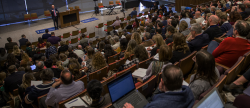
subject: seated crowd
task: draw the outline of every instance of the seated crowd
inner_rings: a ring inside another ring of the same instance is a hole
[[[80,93],[86,89],[88,94],[93,100],[89,107],[101,108],[111,104],[109,94],[103,95],[104,89],[100,80],[90,80],[90,74],[111,64],[109,58],[118,54],[119,58],[115,62],[123,59],[127,60],[126,63],[108,72],[106,79],[110,77],[116,73],[129,68],[135,64],[139,66],[139,63],[152,58],[146,72],[146,76],[137,79],[136,87],[138,87],[150,79],[152,76],[161,75],[160,82],[150,101],[144,108],[154,107],[159,108],[171,107],[182,108],[192,108],[195,103],[195,100],[199,100],[200,95],[208,90],[217,83],[225,71],[219,66],[224,66],[230,68],[236,63],[239,57],[250,51],[250,29],[248,17],[250,14],[250,1],[239,1],[235,2],[221,0],[204,6],[197,6],[196,10],[194,8],[182,10],[179,17],[169,7],[169,11],[162,5],[159,10],[155,3],[152,9],[155,13],[148,15],[148,18],[142,18],[139,22],[136,18],[132,24],[130,20],[127,26],[122,29],[120,24],[122,23],[117,16],[115,22],[110,26],[119,27],[118,31],[120,35],[115,30],[113,35],[108,36],[104,39],[96,38],[97,42],[95,45],[85,34],[81,34],[82,38],[75,48],[59,37],[55,36],[54,32],[49,33],[46,29],[46,34],[38,38],[38,43],[34,44],[27,39],[25,35],[22,35],[19,43],[13,42],[11,38],[7,38],[8,43],[6,43],[4,48],[0,48],[0,63],[1,61],[0,76],[1,96],[5,101],[5,105],[10,99],[9,93],[13,93],[13,91],[17,89],[22,102],[20,106],[24,108],[33,108],[34,105],[39,107],[44,106],[58,107],[59,102],[63,101]],[[195,52],[193,59],[194,63],[194,72],[188,79],[189,86],[183,85],[184,75],[180,67],[174,65],[182,59]],[[225,85],[225,90],[230,92],[243,88],[243,84],[250,80],[250,68],[243,75],[229,85]],[[241,103],[241,97],[237,97],[233,105],[237,107],[250,107],[248,103]],[[42,83],[35,86],[31,85],[31,81],[42,81]],[[39,105],[37,98],[47,94],[46,96]],[[134,108],[130,103],[125,103],[124,108]],[[87,75],[87,82],[83,82],[79,79]],[[137,15],[136,7],[134,8],[130,15]],[[225,7],[228,3],[230,7]],[[250,99],[249,95],[246,99]]]

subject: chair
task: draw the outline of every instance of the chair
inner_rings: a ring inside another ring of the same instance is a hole
[[[113,21],[107,21],[107,24],[103,24],[107,26],[108,26],[112,25]]]
[[[26,45],[22,45],[21,48],[23,51],[26,51],[26,47],[28,47]]]
[[[127,25],[127,23],[125,22],[120,24],[122,29],[124,29]]]
[[[192,59],[195,55],[197,51],[195,51],[188,56],[184,58],[179,61],[180,63],[180,67],[183,73],[183,75],[187,75],[188,74],[192,71],[194,62]]]
[[[120,18],[121,22],[125,21],[124,20],[124,18]]]
[[[226,70],[225,75],[227,75],[227,77],[226,84],[230,84],[235,80],[237,76],[241,71],[242,68],[241,68],[244,62],[243,61],[245,57],[242,57],[242,56],[238,58],[238,60],[230,69]]]
[[[37,13],[31,13],[31,19],[37,19],[38,18]]]
[[[135,64],[130,67],[121,71],[116,73],[116,77],[118,77],[129,71],[131,71],[132,74],[137,68],[137,65]]]
[[[112,63],[119,59],[119,57],[120,53],[118,53],[112,56],[108,57],[108,64]]]
[[[94,40],[92,44],[94,47],[97,43],[97,40]]]
[[[104,40],[105,40],[106,37],[103,37],[99,39]]]
[[[87,28],[85,27],[86,28],[82,28],[80,32],[79,30],[79,33],[83,33],[87,32]]]
[[[74,7],[68,7],[68,8],[70,11],[75,9],[72,8]]]
[[[107,77],[108,69],[108,67],[107,66],[103,68],[89,74],[89,81],[93,80],[94,79],[101,81],[103,80],[103,77]]]
[[[59,108],[67,108],[63,105],[66,103],[78,97],[82,97],[87,93],[87,89],[84,90],[78,94],[72,97],[58,103],[59,105],[58,104]]]
[[[116,4],[119,5],[121,5],[120,0],[116,0]]]
[[[72,30],[72,35],[70,36],[77,36],[79,33],[79,31],[77,30],[73,31]]]
[[[95,37],[95,32],[89,34],[89,38],[91,38]]]
[[[98,3],[98,7],[100,8],[104,8],[103,3]]]
[[[64,33],[62,37],[63,38],[69,38],[70,36],[70,32],[66,33]]]
[[[109,1],[109,5],[114,5],[114,2],[113,1]]]
[[[145,11],[147,12],[144,12],[143,16],[144,14],[144,16],[148,15],[148,11]]]
[[[142,13],[138,13],[140,14],[136,16],[138,17],[141,17],[142,15]]]
[[[125,64],[126,60],[125,58],[124,58],[120,60],[112,63],[110,64],[109,65],[109,70],[112,70],[116,68],[118,69],[121,65]]]
[[[139,68],[149,69],[148,68],[149,66],[152,61],[153,57],[150,58],[139,63]]]
[[[41,98],[46,97],[48,95],[46,94],[41,96],[40,96],[37,98],[38,104],[39,105]]]
[[[49,16],[51,16],[51,14],[49,10],[45,10],[47,11],[44,11],[44,15],[48,17]]]
[[[106,27],[108,28],[103,31],[108,32],[109,32],[113,30],[113,27],[112,26],[108,26],[110,27]]]
[[[94,27],[97,28],[98,28],[98,34],[99,32],[99,28],[102,28],[103,27],[103,23],[99,23],[101,24],[97,24],[99,25]]]
[[[84,82],[84,87],[87,87],[87,82],[88,84],[87,79],[87,75],[86,75],[82,77],[76,80],[76,81],[80,81]]]
[[[133,15],[132,19],[135,19],[137,15]]]
[[[128,22],[131,18],[131,16],[127,16],[127,18],[123,20],[128,20]]]
[[[156,81],[157,83],[157,78],[154,74],[150,79],[147,80],[149,81],[147,81],[138,87],[136,89],[146,97],[146,98],[152,95],[152,94],[156,88],[157,87],[156,83],[157,85]]]
[[[24,14],[24,20],[31,20],[31,15],[29,14]]]
[[[249,68],[250,64],[249,60],[250,62],[250,51],[248,52],[243,55],[245,58],[244,63],[242,67],[242,71],[244,72]]]
[[[207,44],[206,46],[202,47],[202,49],[207,50],[208,46]]]
[[[32,42],[32,45],[37,46],[38,42]]]
[[[78,42],[78,37],[75,38],[70,40],[72,41],[68,42],[71,44],[79,43]]]
[[[80,11],[82,10],[78,7],[80,6],[75,6],[75,10],[76,9]]]

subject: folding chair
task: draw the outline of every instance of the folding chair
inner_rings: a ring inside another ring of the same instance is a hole
[[[131,16],[127,16],[128,17],[125,19],[123,19],[129,21],[131,18]]]
[[[64,33],[62,37],[64,39],[71,37],[70,36],[70,32],[66,33]]]
[[[95,37],[95,32],[89,34],[89,38],[91,38]]]
[[[150,58],[139,63],[139,68],[141,68],[148,69],[148,68],[152,61],[153,57]]]
[[[51,14],[49,10],[45,10],[47,11],[44,11],[44,15],[48,17],[49,16],[51,16]]]
[[[101,24],[97,24],[99,25],[94,27],[97,28],[98,28],[98,34],[99,32],[99,28],[102,28],[103,27],[103,23],[99,23]]]
[[[31,15],[29,14],[24,14],[24,20],[31,20]]]
[[[113,1],[109,1],[109,5],[114,5],[114,2]]]
[[[82,81],[84,83],[84,87],[87,87],[87,82],[88,84],[87,79],[87,75],[84,76],[76,80],[77,81]]]
[[[194,63],[194,61],[192,59],[195,55],[197,52],[198,51],[195,51],[188,56],[184,58],[179,61],[180,63],[180,67],[183,73],[183,75],[187,75],[188,74],[192,71]]]
[[[103,77],[107,77],[108,69],[108,67],[107,66],[103,68],[89,74],[89,81],[93,80],[94,79],[101,81],[103,80]]]
[[[37,13],[31,13],[31,19],[37,19],[38,18]]]
[[[108,32],[109,32],[113,30],[113,27],[112,26],[108,26],[110,27],[106,27],[108,28],[103,31]]]
[[[250,62],[250,51],[248,52],[243,55],[245,58],[244,63],[242,67],[242,72],[240,73],[247,71],[245,70],[249,69],[250,64],[249,60]]]
[[[112,56],[108,57],[108,64],[112,63],[119,59],[119,57],[120,53],[118,53]]]
[[[74,46],[76,46],[78,42],[78,37],[77,37],[73,39],[70,40],[72,41],[69,41],[69,43]],[[75,45],[73,45],[73,44],[74,44]]]
[[[141,17],[142,15],[142,13],[138,13],[140,14],[136,16],[138,17]]]
[[[80,6],[75,6],[75,10],[76,9],[80,11],[82,10],[78,7]]]
[[[144,16],[148,15],[148,11],[145,11],[147,12],[144,12],[143,16],[144,14]]]
[[[79,30],[79,33],[83,33],[82,34],[87,32],[87,28],[85,27],[86,28],[82,28],[80,32]]]
[[[124,20],[124,18],[120,18],[121,22],[125,21]]]
[[[157,86],[156,83],[157,85],[156,81],[157,83],[157,78],[154,74],[150,79],[147,79],[149,80],[143,83],[143,84],[136,88],[139,92],[143,94],[146,98],[152,95],[155,90]]]
[[[112,25],[113,21],[107,21],[107,24],[103,24],[107,26],[108,26]]]
[[[129,71],[131,71],[132,74],[137,68],[137,65],[135,64],[130,67],[121,71],[116,73],[116,77],[118,77],[125,73]]]
[[[121,5],[120,0],[116,0],[116,4],[119,5]]]
[[[101,82],[103,86],[103,91],[102,95],[104,95],[108,93],[109,93],[108,86],[107,88],[107,83],[113,80],[114,78],[115,80],[115,75],[112,76],[106,79]]]

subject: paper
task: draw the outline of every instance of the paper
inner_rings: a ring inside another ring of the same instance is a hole
[[[131,62],[128,60],[126,60],[125,64],[129,64]]]
[[[43,81],[31,81],[31,86],[36,86],[43,83],[41,82]]]
[[[189,85],[184,79],[182,85],[184,85],[189,86]]]
[[[69,108],[75,106],[81,106],[88,107],[88,105],[79,97],[76,98],[64,104],[66,108]]]
[[[132,75],[138,77],[143,78],[146,74],[147,69],[141,68],[139,68],[133,72]]]
[[[159,53],[157,53],[154,57],[154,59],[159,60]]]
[[[84,97],[80,97],[89,105],[93,104],[92,103],[92,98],[91,98],[87,95],[82,96]]]

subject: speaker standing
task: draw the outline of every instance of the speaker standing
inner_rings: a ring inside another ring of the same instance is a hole
[[[52,9],[50,10],[54,24],[55,29],[58,29],[58,19],[59,11],[54,7],[56,6],[52,5]]]

